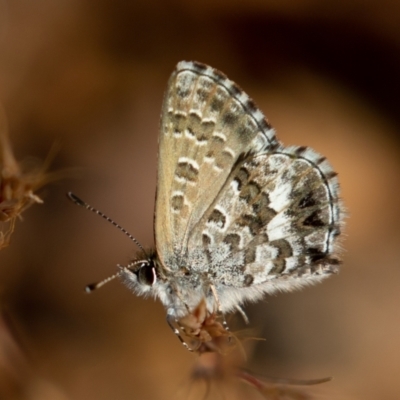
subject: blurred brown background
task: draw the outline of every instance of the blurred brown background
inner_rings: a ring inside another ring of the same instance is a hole
[[[170,1],[0,0],[0,100],[8,116],[10,137],[18,160],[31,155],[44,159],[55,141],[62,143],[52,169],[78,167],[71,178],[46,187],[40,194],[46,203],[30,208],[18,224],[10,246],[0,252],[0,299],[11,320],[24,356],[2,334],[0,348],[0,398],[13,399],[170,399],[186,384],[195,357],[184,350],[165,322],[165,312],[159,302],[135,297],[117,281],[88,296],[83,291],[84,285],[113,274],[117,263],[125,263],[135,252],[135,246],[107,223],[67,201],[65,191],[72,190],[122,224],[145,245],[153,245],[153,213],[156,176],[158,124],[164,89],[175,64],[181,60],[197,60],[219,68],[246,90],[277,129],[279,139],[286,144],[308,145],[327,156],[340,176],[343,197],[349,213],[342,272],[321,285],[299,292],[269,297],[264,302],[247,307],[252,327],[262,329],[259,335],[267,339],[250,352],[248,367],[265,375],[308,379],[334,375],[334,381],[318,388],[325,399],[392,400],[400,398],[400,339],[399,184],[400,2],[393,0],[352,1],[288,0]]]

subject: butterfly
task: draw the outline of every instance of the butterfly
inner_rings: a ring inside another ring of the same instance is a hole
[[[202,301],[211,316],[217,311],[222,314],[237,310],[243,313],[242,303],[257,301],[265,295],[281,291],[288,291],[319,282],[338,270],[340,247],[338,239],[343,226],[344,212],[340,198],[337,175],[324,157],[307,147],[293,146],[285,147],[276,138],[275,131],[247,94],[221,72],[202,63],[182,61],[178,63],[169,80],[162,108],[159,142],[158,173],[155,212],[155,248],[150,252],[142,250],[132,262],[121,268],[118,274],[126,285],[139,295],[151,295],[160,299],[167,311],[168,319],[177,321],[190,315]],[[88,206],[73,195],[76,203]]]

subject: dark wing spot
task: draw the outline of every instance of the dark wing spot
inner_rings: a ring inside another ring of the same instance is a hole
[[[281,147],[280,143],[274,138],[273,137],[271,144],[269,144],[267,148],[271,151],[273,152],[277,150]],[[267,130],[272,128],[265,120],[265,128],[263,129]]]
[[[232,252],[238,251],[239,249],[241,237],[237,234],[230,233],[232,234],[228,234],[224,239],[223,242],[229,245]]]
[[[295,153],[299,156],[301,156],[307,149],[307,147],[305,146],[300,146],[296,149]]]
[[[194,67],[198,69],[199,70],[206,70],[208,68],[207,65],[204,64],[196,61],[191,62],[193,63]]]
[[[336,172],[332,171],[332,172],[327,173],[325,176],[327,180],[329,180],[337,176],[338,174]]]
[[[222,81],[227,80],[227,76],[223,73],[220,71],[216,69],[213,70],[213,71],[217,79]]]
[[[280,274],[284,271],[286,264],[286,260],[284,259],[277,259],[273,261],[274,266],[272,268],[269,272],[268,274],[271,275],[276,275]]]
[[[202,121],[200,125],[200,128],[197,133],[197,140],[200,141],[205,141],[209,140],[215,127],[215,122],[211,121]]]
[[[207,248],[211,243],[211,239],[209,235],[203,233],[202,236],[202,242],[204,247]]]
[[[292,256],[293,252],[292,247],[289,242],[284,239],[277,239],[279,240],[272,241],[269,245],[273,246],[278,249],[278,257],[281,258],[287,258]]]
[[[230,90],[233,95],[237,96],[241,94],[242,92],[242,90],[237,84],[233,83],[232,84],[230,87]]]
[[[256,255],[257,247],[269,241],[268,238],[267,234],[259,234],[252,240],[245,250],[245,263],[247,264],[252,263],[256,261]]]
[[[253,120],[249,119],[251,118],[247,116],[236,126],[235,132],[245,144],[251,141],[255,135],[257,131],[257,128]]]
[[[211,101],[210,106],[212,111],[219,112],[221,111],[224,105],[224,100],[218,97],[214,96]]]
[[[201,123],[201,118],[197,112],[192,111],[192,112],[189,113],[189,123],[192,124],[196,125]]]
[[[187,162],[179,162],[176,169],[175,174],[179,177],[185,179],[189,181],[194,182],[197,180],[199,171],[198,170],[198,169],[191,164]]]
[[[187,121],[187,129],[191,131],[194,134],[192,135],[197,135],[198,132],[201,131],[201,124],[202,120],[198,113],[194,112],[190,112]]]
[[[211,245],[211,240],[210,236],[204,233],[202,235],[202,242],[207,258],[209,263],[211,263],[212,257],[211,258],[211,253],[209,249],[210,243]]]
[[[257,122],[259,123],[261,128],[263,131],[267,131],[271,129],[273,127],[267,122],[268,121],[264,118],[260,121]],[[271,144],[271,150],[275,150],[279,147],[279,143],[277,142]]]
[[[206,89],[201,87],[197,89],[196,93],[198,97],[201,102],[205,102],[208,97],[210,92]]]
[[[244,260],[246,265],[254,262],[256,261],[256,248],[257,247],[253,246],[245,249]]]
[[[188,127],[187,130],[187,132],[189,135],[194,137],[195,135],[192,129],[193,128]]]
[[[179,113],[169,113],[172,125],[173,126],[175,131],[177,131],[182,132],[186,126],[186,121],[187,123],[186,116],[185,116]]]
[[[250,233],[254,236],[256,236],[264,225],[263,225],[262,221],[258,216],[248,215],[243,215],[238,221],[239,226],[248,226]]]
[[[178,211],[182,209],[184,204],[184,196],[182,195],[174,195],[171,200],[171,205],[174,210]]]
[[[240,198],[244,199],[246,202],[250,202],[261,192],[261,188],[260,187],[255,181],[251,181],[245,186],[243,188],[240,193]]]
[[[255,113],[258,109],[256,105],[253,100],[249,99],[248,100],[246,103],[246,107],[251,113]]]
[[[221,145],[225,143],[224,139],[219,136],[212,136],[212,142],[214,142],[210,145],[212,146],[216,146],[215,145],[219,144]]]
[[[270,203],[268,194],[264,192],[263,192],[253,204],[253,210],[256,215],[260,218],[264,226],[268,223],[276,216],[277,212],[271,208],[269,206]]]
[[[179,97],[183,99],[187,97],[189,97],[192,92],[193,85],[192,84],[192,74],[189,75],[185,73],[186,74],[178,75],[176,83],[176,93]]]
[[[222,120],[225,125],[231,126],[237,123],[238,119],[239,119],[238,115],[230,111],[226,111],[222,116]]]
[[[213,158],[215,156],[213,151],[211,150],[207,152],[205,156],[207,158]]]
[[[245,286],[249,286],[253,283],[254,279],[254,277],[252,275],[248,274],[246,276],[245,274],[244,280],[244,284]]]
[[[182,132],[177,129],[174,129],[173,135],[174,134],[175,136],[179,136],[182,135]]]
[[[189,97],[189,95],[191,92],[191,90],[183,86],[177,86],[176,89],[176,93],[179,97],[184,98]]]
[[[316,205],[316,201],[313,196],[313,193],[310,192],[300,200],[299,204],[299,208],[304,208],[311,207],[315,205]]]
[[[305,226],[320,227],[326,226],[326,223],[320,218],[319,214],[319,210],[316,210],[303,221],[303,225]]]
[[[238,189],[241,190],[242,186],[246,184],[250,175],[247,169],[243,167],[241,167],[237,173],[234,179],[238,184]]]
[[[313,248],[311,247],[306,250],[307,253],[310,257],[312,263],[317,263],[322,260],[326,257],[326,254],[327,253],[323,252],[317,248]]]
[[[209,223],[215,223],[218,227],[223,228],[224,228],[226,221],[226,216],[220,211],[216,209],[214,209],[210,216],[208,220]]]

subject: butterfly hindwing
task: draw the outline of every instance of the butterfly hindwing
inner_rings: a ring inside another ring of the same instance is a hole
[[[337,196],[337,179],[330,166],[324,158],[307,148],[291,147],[256,155],[245,160],[234,169],[219,195],[190,236],[189,247],[192,251],[189,260],[201,270],[200,264],[208,272],[216,286],[221,288],[221,292],[242,290],[241,296],[246,294],[243,289],[251,287],[260,293],[289,289],[319,280],[325,275],[335,271],[337,267],[337,247],[334,241],[340,231],[340,203]],[[198,261],[203,252],[202,261]],[[254,297],[253,293],[248,292],[250,296]],[[201,242],[202,250],[198,249]]]

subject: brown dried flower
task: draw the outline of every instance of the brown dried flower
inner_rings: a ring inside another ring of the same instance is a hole
[[[8,135],[5,115],[0,106],[0,228],[0,250],[9,244],[11,236],[14,230],[16,219],[21,217],[22,213],[33,204],[44,202],[34,193],[40,188],[55,178],[46,172],[52,157],[48,157],[47,161],[40,166],[26,168],[15,159],[10,141]]]

